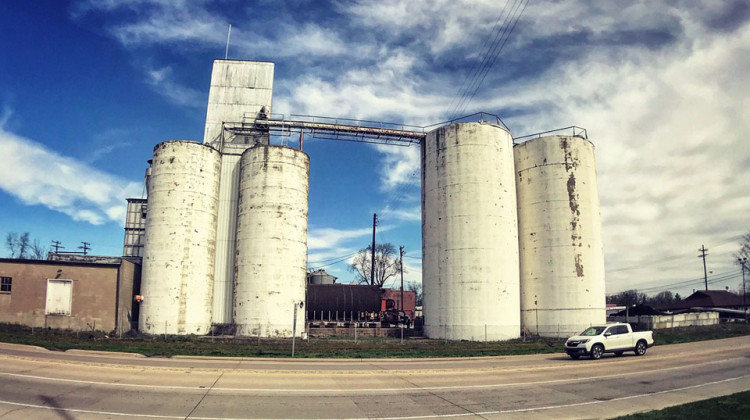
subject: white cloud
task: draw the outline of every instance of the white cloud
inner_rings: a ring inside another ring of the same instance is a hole
[[[416,58],[406,51],[388,51],[378,63],[371,67],[360,68],[355,66],[339,72],[326,72],[325,76],[315,74],[307,75],[295,80],[283,81],[279,84],[288,86],[288,93],[283,91],[277,95],[278,99],[276,110],[282,113],[293,113],[398,122],[404,121],[409,124],[420,125],[435,121],[444,111],[444,98],[423,93],[418,87],[423,83],[414,66]]]
[[[41,205],[71,216],[74,220],[99,225],[112,221],[119,223],[124,223],[126,207],[125,198],[141,195],[141,185],[100,171],[68,157],[62,156],[33,141],[13,134],[0,127],[0,156],[14,156],[0,165],[0,188],[19,199],[26,205]]]
[[[747,99],[750,95],[750,25],[733,22],[731,2],[680,1],[666,5],[648,1],[606,2],[531,2],[499,60],[469,108],[518,111],[504,118],[516,136],[574,124],[586,127],[596,148],[608,269],[614,269],[607,279],[609,292],[698,277],[703,272],[695,253],[702,243],[712,250],[709,262],[717,273],[730,269],[732,245],[717,246],[749,228],[746,219],[750,206],[747,192],[750,158],[745,138],[750,129]],[[287,60],[276,65],[296,68],[275,83],[274,112],[392,121],[423,125],[443,120],[468,68],[482,56],[480,46],[490,33],[505,2],[440,0],[434,2],[386,0],[378,2],[337,3],[341,19],[328,26],[320,23],[250,22],[234,27],[231,50],[248,57],[269,56]],[[209,13],[205,2],[91,1],[83,4],[91,10],[110,12],[124,6],[134,10],[149,4],[130,21],[121,21],[112,26],[116,38],[131,49],[160,44],[223,49],[228,19],[217,12]],[[411,176],[419,167],[417,148],[377,147],[382,156],[381,190],[395,194],[419,181]],[[311,232],[309,244],[317,252],[352,250],[344,240],[366,235],[367,230]],[[173,102],[190,106],[197,94],[174,85],[166,91]],[[169,66],[157,66],[149,76],[153,86],[170,87]],[[415,207],[384,206],[390,213],[414,221]],[[618,271],[642,264],[643,268]],[[684,254],[685,261],[672,258]]]
[[[408,222],[421,222],[421,205],[416,205],[416,206],[400,208],[387,206],[379,213],[384,218]]]
[[[341,243],[353,239],[362,238],[372,233],[371,228],[363,228],[347,230],[328,228],[324,228],[320,229],[310,229],[308,232],[308,249],[312,250],[329,249],[340,247]]]
[[[204,44],[220,44],[225,41],[228,22],[207,10],[205,0],[194,0],[190,1],[180,0],[128,0],[124,1],[106,0],[90,0],[77,3],[73,10],[73,18],[80,18],[88,13],[103,12],[116,16],[130,16],[130,20],[110,25],[110,32],[125,46],[132,47],[142,45],[168,43],[182,43],[186,42]],[[127,13],[120,14],[124,9]]]
[[[746,134],[750,129],[750,118],[746,112],[746,99],[750,94],[750,24],[730,34],[712,33],[693,21],[685,21],[685,35],[667,50],[625,46],[621,47],[592,48],[582,57],[551,69],[540,78],[512,95],[509,89],[501,90],[503,98],[513,97],[513,105],[540,109],[539,113],[509,120],[512,126],[538,130],[575,123],[586,127],[596,147],[608,269],[644,265],[642,270],[614,271],[607,276],[608,292],[647,287],[702,276],[702,265],[696,255],[701,243],[710,248],[748,229],[746,216],[750,210],[747,182],[750,172]],[[725,247],[711,256],[709,264],[716,273],[731,271],[731,247]],[[676,254],[686,256],[683,260],[655,268],[648,263],[666,260]]]
[[[418,186],[420,185],[420,157],[419,146],[401,147],[396,147],[388,145],[377,145],[376,150],[381,154],[383,161],[381,164],[381,187],[383,190],[390,191],[403,184]]]
[[[454,0],[420,1],[385,0],[376,2],[358,1],[346,4],[343,10],[364,27],[379,29],[394,39],[405,36],[412,37],[417,42],[426,44],[431,54],[437,55],[448,49],[476,42],[478,37],[481,42],[491,31],[502,10],[505,17],[511,9],[504,9],[505,3],[489,0],[478,0],[458,1]]]
[[[146,69],[147,83],[158,93],[175,105],[196,108],[202,108],[206,106],[205,103],[206,94],[198,90],[181,85],[174,81],[172,67],[163,67],[159,69]]]

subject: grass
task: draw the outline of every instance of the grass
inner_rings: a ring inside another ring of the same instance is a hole
[[[18,325],[0,323],[0,342],[34,345],[53,350],[83,349],[88,350],[138,353],[149,356],[167,357],[177,355],[240,357],[291,357],[292,339],[264,339],[218,338],[191,336],[161,336],[127,335],[120,338],[107,336],[100,332],[82,332],[37,328],[33,329]],[[355,344],[353,338],[321,337],[307,340],[297,339],[295,343],[295,356],[302,358],[386,358],[452,357],[495,356],[548,353],[562,353],[564,339],[547,339],[537,338],[524,341],[519,339],[499,342],[478,342],[419,339],[405,339],[403,345],[398,338],[360,337]],[[750,334],[750,325],[740,324],[723,324],[718,326],[679,328],[672,330],[658,330],[655,334],[655,340],[658,345],[731,337]]]
[[[654,334],[655,344],[660,345],[684,343],[733,337],[745,335],[750,335],[750,324],[727,323],[715,326],[693,327],[683,327],[671,329],[666,329],[656,330]]]
[[[667,420],[714,419],[733,419],[750,418],[750,391],[746,391],[726,396],[714,398],[710,399],[648,412],[618,417],[612,420]]]
[[[140,353],[149,356],[193,355],[200,356],[265,357],[291,357],[292,339],[218,338],[191,336],[161,336],[127,335],[120,338],[107,336],[99,332],[77,332],[62,330],[36,328],[32,331],[29,327],[0,323],[0,342],[34,345],[53,350],[81,349],[91,350]],[[373,337],[358,337],[356,344],[353,338],[331,337],[320,337],[307,340],[297,339],[295,343],[295,357],[309,358],[399,358],[488,356],[545,353],[560,353],[565,340],[547,339],[513,340],[501,342],[479,342],[412,339],[404,339],[404,345],[399,338]]]

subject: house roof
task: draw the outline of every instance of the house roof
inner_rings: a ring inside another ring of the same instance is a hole
[[[671,309],[681,309],[695,307],[734,307],[743,306],[743,297],[724,290],[708,290],[706,291],[697,291],[680,302],[676,302],[668,307]]]
[[[626,310],[622,310],[609,316],[625,316],[626,314],[630,316],[645,315],[664,315],[664,312],[659,311],[655,309],[648,305],[643,304],[639,304],[632,307]]]

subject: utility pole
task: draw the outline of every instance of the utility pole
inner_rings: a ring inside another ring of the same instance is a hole
[[[377,215],[375,212],[373,215],[373,229],[372,234],[371,257],[371,285],[374,285],[375,262],[375,240],[377,220]]]
[[[702,245],[702,247],[698,250],[702,252],[701,253],[698,257],[703,259],[704,277],[705,286],[705,290],[708,291],[707,275],[706,266],[706,262],[705,258],[708,254],[707,253],[708,249],[705,249],[704,245]]]
[[[82,242],[82,246],[79,246],[78,249],[82,249],[83,251],[83,255],[87,255],[88,250],[90,250],[90,243],[83,241]]]
[[[740,264],[741,268],[742,275],[743,295],[743,310],[745,317],[746,324],[748,320],[747,315],[746,291],[745,280],[745,269],[746,269],[745,265],[747,261],[747,258],[738,258],[738,263]]]
[[[62,246],[60,241],[54,240],[52,242],[52,247],[54,248],[54,252],[56,255],[59,251],[59,249],[65,248]]]
[[[400,294],[401,310],[404,311],[404,297],[403,276],[403,265],[404,247],[400,245],[400,267],[401,281]]]

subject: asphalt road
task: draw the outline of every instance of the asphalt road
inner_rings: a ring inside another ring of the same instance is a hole
[[[340,360],[216,358],[181,357],[169,358],[147,358],[138,355],[80,351],[54,352],[34,347],[0,344],[0,419],[124,419],[128,418],[193,419],[355,419],[534,418],[603,418],[666,407],[750,389],[750,336],[705,342],[653,347],[641,358],[630,353],[618,358],[608,355],[597,361],[569,359],[565,354],[451,359],[376,359]]]

